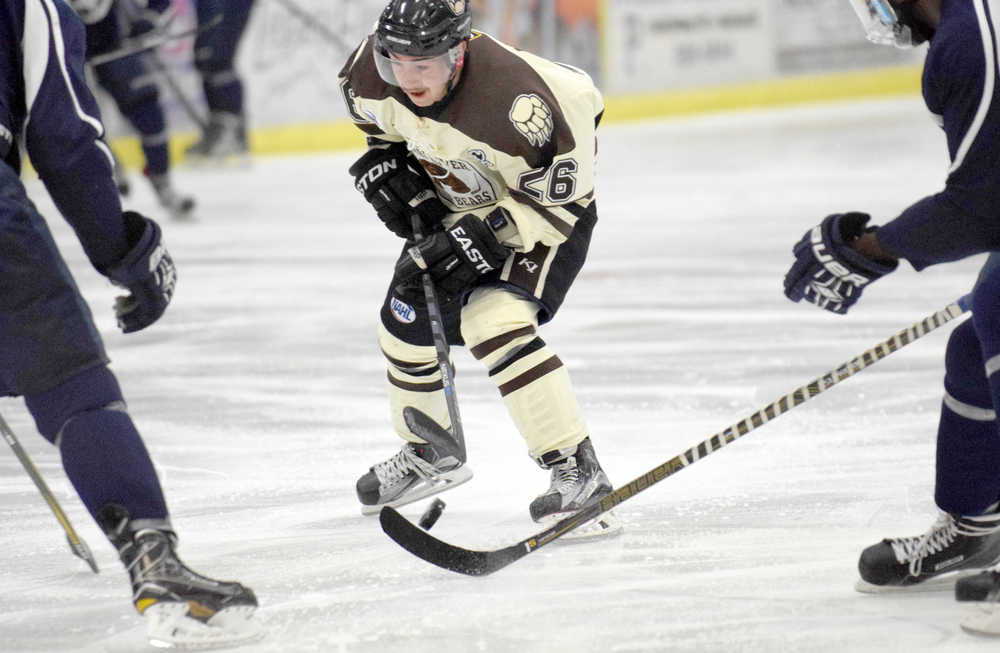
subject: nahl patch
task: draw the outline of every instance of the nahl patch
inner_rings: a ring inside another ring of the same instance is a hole
[[[393,317],[402,323],[407,324],[413,323],[416,318],[415,308],[406,303],[401,301],[395,297],[390,297],[390,306]]]

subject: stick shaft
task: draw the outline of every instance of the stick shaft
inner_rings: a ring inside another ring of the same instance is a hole
[[[301,21],[303,25],[321,35],[331,44],[341,49],[348,51],[352,50],[354,46],[350,44],[342,37],[328,28],[324,22],[305,10],[293,0],[276,0],[284,9]]]
[[[451,425],[450,430],[464,453],[465,449],[464,429],[462,423],[454,386],[454,377],[450,362],[450,352],[446,337],[443,319],[433,282],[429,272],[423,272],[422,281],[432,338],[435,348]],[[418,244],[423,239],[422,230],[422,223],[418,214],[412,214],[411,219],[415,239]]]
[[[406,550],[426,561],[448,570],[474,576],[487,575],[507,566],[551,542],[699,460],[792,409],[959,316],[968,309],[968,295],[899,332],[832,370],[793,391],[616,489],[600,501],[589,505],[540,532],[509,546],[490,550],[470,550],[442,541],[410,522],[391,507],[383,507],[379,520],[385,533]]]
[[[14,453],[50,508],[65,532],[68,541],[75,555],[84,559],[96,574],[98,570],[96,563],[86,544],[75,531],[65,513],[26,452],[5,420],[0,415],[0,432]]]
[[[588,520],[598,515],[714,452],[872,365],[876,362],[963,314],[968,308],[969,295],[966,295],[937,312],[911,325],[808,383],[801,386],[764,407],[615,490],[592,507],[564,520],[542,535],[535,546],[542,546],[586,521],[580,517],[589,512]]]
[[[145,54],[145,59],[157,74],[159,74],[179,103],[184,111],[197,127],[204,131],[208,125],[208,121],[197,109],[193,100],[186,94],[173,74],[154,50]]]
[[[223,17],[221,12],[205,23],[189,29],[174,33],[148,34],[123,42],[121,48],[92,57],[86,61],[92,66],[97,66],[141,52],[160,47],[169,42],[196,35],[214,27],[220,23]]]

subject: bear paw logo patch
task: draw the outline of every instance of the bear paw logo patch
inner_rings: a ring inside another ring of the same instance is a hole
[[[509,118],[517,129],[532,145],[539,147],[550,140],[553,129],[553,120],[551,110],[540,97],[534,94],[527,95],[523,94],[516,98],[509,112]]]

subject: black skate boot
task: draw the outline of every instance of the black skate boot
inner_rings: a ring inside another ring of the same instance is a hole
[[[172,184],[169,174],[161,174],[157,175],[145,173],[149,179],[160,204],[173,219],[187,219],[192,216],[196,203],[192,197],[178,193]]]
[[[997,568],[959,579],[955,585],[955,597],[958,602],[991,602],[1000,604],[1000,568]]]
[[[242,116],[236,114],[221,112],[213,112],[209,117],[209,121],[204,130],[200,139],[185,150],[185,155],[191,163],[218,162],[227,162],[234,159],[245,159],[249,153],[245,122]]]
[[[125,169],[116,155],[112,151],[113,165],[113,178],[120,197],[128,197],[131,191],[131,186]]]
[[[948,589],[958,576],[989,567],[1000,559],[1000,514],[993,512],[979,516],[964,516],[942,512],[933,526],[923,536],[887,539],[864,550],[859,560],[859,571],[861,578],[856,587],[861,592],[879,592],[906,589]]]
[[[612,486],[596,457],[590,438],[587,437],[573,448],[548,452],[536,461],[543,469],[551,469],[551,483],[548,490],[534,499],[529,506],[530,517],[538,523],[551,523],[563,518],[589,504],[599,500],[612,492]],[[566,535],[563,539],[587,539],[598,536],[616,534],[621,531],[621,523],[611,510]]]
[[[431,444],[417,444],[408,442],[391,458],[374,466],[357,481],[356,488],[358,497],[362,505],[362,514],[373,514],[379,512],[383,506],[401,506],[452,488],[469,480],[473,473],[458,457]]]
[[[139,613],[146,617],[148,637],[154,645],[187,648],[205,648],[236,645],[262,637],[262,631],[248,620],[258,605],[253,591],[236,582],[217,581],[200,575],[187,568],[177,557],[174,550],[176,539],[172,532],[153,528],[137,528],[123,507],[111,504],[102,509],[98,516],[100,525],[117,550],[131,580],[134,605]]]
[[[955,596],[957,601],[972,603],[969,611],[960,622],[961,627],[968,632],[978,635],[1000,636],[1000,566],[984,572],[959,579],[955,585]]]

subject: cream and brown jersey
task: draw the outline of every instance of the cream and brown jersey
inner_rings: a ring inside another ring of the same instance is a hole
[[[470,212],[482,217],[498,205],[508,209],[518,228],[519,235],[505,243],[520,251],[530,251],[537,243],[552,247],[564,242],[594,196],[595,131],[603,109],[603,99],[588,75],[580,70],[511,48],[482,33],[472,33],[462,75],[447,104],[432,117],[420,115],[401,90],[381,80],[374,63],[371,37],[359,46],[340,73],[340,82],[352,119],[369,137],[390,142],[405,142],[433,180],[440,199],[455,212],[451,219]]]

